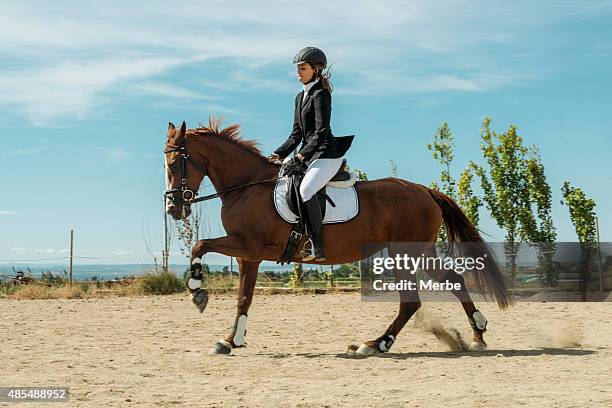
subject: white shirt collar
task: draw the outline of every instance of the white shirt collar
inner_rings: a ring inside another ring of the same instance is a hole
[[[312,87],[313,86],[319,81],[317,78],[316,80],[311,82],[307,84],[303,84],[304,94],[304,98],[309,91]]]

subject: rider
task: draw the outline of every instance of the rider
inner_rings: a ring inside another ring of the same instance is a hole
[[[285,163],[291,160],[294,164],[299,160],[308,166],[300,186],[300,195],[306,210],[306,222],[311,243],[310,251],[304,246],[300,254],[302,261],[325,261],[325,257],[322,233],[322,215],[320,205],[316,195],[339,170],[343,160],[343,156],[350,146],[353,136],[333,137],[330,126],[332,85],[329,80],[330,71],[322,72],[327,66],[327,59],[323,51],[315,47],[305,47],[298,52],[292,62],[297,65],[297,78],[303,85],[303,90],[296,95],[293,129],[287,140],[268,157],[270,163],[283,158]],[[302,142],[299,152],[289,160],[287,156]]]

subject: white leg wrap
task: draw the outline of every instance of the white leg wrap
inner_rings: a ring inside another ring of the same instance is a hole
[[[394,342],[396,338],[392,335],[387,335],[387,339],[384,339],[380,341],[379,346],[379,350],[383,352],[388,352],[391,346]]]
[[[472,314],[472,317],[476,326],[479,330],[483,330],[486,329],[487,321],[487,320],[484,316],[480,311],[477,311]]]
[[[236,346],[241,346],[245,344],[246,327],[247,321],[247,317],[244,313],[238,317],[236,323],[236,327],[234,336],[233,341]]]
[[[194,274],[193,270],[192,269],[190,277],[187,283],[188,288],[192,291],[196,290],[200,288],[202,283],[201,279],[197,279],[193,278]],[[192,265],[194,265],[201,264],[201,260],[198,256],[192,260]],[[201,273],[197,275],[194,276],[198,277],[202,277]],[[199,269],[201,270],[201,265]]]
[[[196,279],[190,278],[187,285],[190,290],[195,290],[201,287],[202,281],[198,279]]]

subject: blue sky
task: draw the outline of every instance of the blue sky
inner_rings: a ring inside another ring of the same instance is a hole
[[[185,121],[193,128],[213,114],[225,117],[225,124],[240,123],[243,137],[257,139],[266,154],[281,144],[291,130],[294,96],[300,89],[291,60],[296,51],[309,44],[322,48],[334,64],[332,129],[335,135],[357,134],[347,158],[350,166],[365,170],[371,179],[390,176],[390,160],[397,162],[399,177],[427,185],[439,175],[439,167],[425,147],[442,121],[448,121],[456,140],[456,158],[452,169],[456,177],[469,160],[483,162],[479,148],[479,127],[485,115],[492,115],[492,127],[500,133],[515,123],[526,143],[538,145],[554,195],[553,215],[560,242],[576,240],[566,207],[559,205],[561,184],[567,179],[596,200],[602,241],[612,241],[612,173],[612,103],[612,1],[441,1],[240,2],[180,2],[180,6],[167,2],[3,2],[0,23],[0,125],[1,134],[0,169],[4,175],[0,204],[0,260],[53,258],[67,255],[69,229],[76,229],[76,254],[106,263],[151,262],[145,239],[158,255],[162,242],[161,192],[163,187],[162,148],[168,121]],[[218,201],[205,204],[210,236],[222,236]],[[481,228],[498,241],[504,236],[483,210]],[[225,263],[223,256],[209,255],[207,263]],[[175,244],[172,263],[183,260]],[[201,193],[212,192],[208,181]]]

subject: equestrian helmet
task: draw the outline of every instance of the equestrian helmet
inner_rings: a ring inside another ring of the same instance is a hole
[[[293,59],[293,63],[296,64],[307,62],[315,65],[318,63],[322,64],[324,69],[327,65],[327,59],[324,53],[321,49],[314,47],[305,47],[298,52]]]

